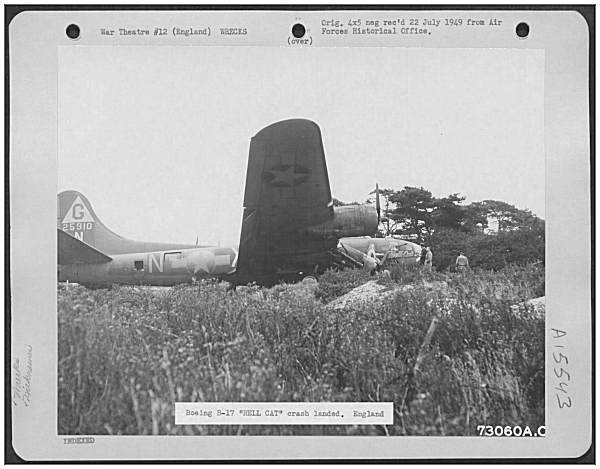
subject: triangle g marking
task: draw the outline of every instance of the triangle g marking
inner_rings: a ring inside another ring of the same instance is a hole
[[[86,205],[84,203],[79,195],[78,195],[67,211],[61,223],[74,223],[93,222],[95,221]]]

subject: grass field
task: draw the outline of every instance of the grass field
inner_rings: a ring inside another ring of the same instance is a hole
[[[382,282],[414,285],[382,304],[358,304],[340,311],[325,307],[326,303],[370,279],[360,271],[328,272],[320,278],[316,295],[303,285],[280,285],[267,289],[251,287],[232,292],[216,282],[158,290],[117,286],[110,290],[89,290],[81,286],[58,287],[58,434],[154,434],[185,435],[254,434],[271,435],[310,434],[337,435],[475,435],[477,425],[539,425],[544,423],[544,318],[509,306],[544,294],[544,266],[509,267],[500,272],[471,272],[465,275],[433,273],[424,278],[419,272],[398,270]],[[174,401],[394,401],[394,426],[174,426]],[[414,365],[433,317],[439,319],[430,344],[421,355],[417,372]]]

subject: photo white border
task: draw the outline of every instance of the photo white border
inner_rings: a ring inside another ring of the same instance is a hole
[[[9,24],[10,98],[10,177],[11,357],[26,357],[27,346],[32,345],[33,371],[31,407],[12,406],[13,449],[25,460],[228,459],[315,459],[558,458],[582,456],[591,446],[592,358],[590,149],[588,67],[588,24],[577,11],[468,10],[463,15],[501,18],[506,26],[494,30],[446,30],[427,36],[321,38],[315,34],[313,46],[364,46],[543,49],[545,53],[546,245],[546,438],[297,436],[289,437],[238,436],[95,436],[95,444],[66,445],[57,433],[56,338],[56,252],[55,223],[57,184],[57,47],[106,44],[105,38],[86,32],[125,25],[154,25],[158,16],[166,23],[214,23],[219,21],[247,26],[252,33],[239,45],[287,46],[290,25],[299,20],[311,27],[323,18],[345,16],[341,10],[313,11],[202,11],[29,11],[18,14]],[[554,395],[551,327],[567,331],[565,343],[573,383],[568,387],[574,406],[558,409]],[[358,10],[353,17],[446,17],[458,14],[454,10]],[[517,39],[513,28],[520,20],[530,23],[533,32],[527,40]],[[79,24],[83,33],[76,45],[64,35],[65,26],[71,23]],[[144,44],[147,39],[115,36],[110,44]],[[162,40],[170,45],[182,43],[169,35]]]

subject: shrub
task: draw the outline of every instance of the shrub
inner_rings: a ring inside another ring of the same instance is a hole
[[[433,264],[437,270],[453,269],[456,258],[461,250],[469,259],[470,266],[487,270],[498,270],[511,265],[525,265],[537,262],[544,263],[545,255],[545,239],[543,231],[528,229],[518,229],[511,231],[502,231],[495,234],[471,233],[446,228],[437,230],[428,241],[433,253]]]
[[[347,293],[354,288],[363,284],[372,278],[369,273],[360,269],[346,269],[341,271],[329,270],[319,277],[319,282],[318,289],[315,296],[326,303]]]

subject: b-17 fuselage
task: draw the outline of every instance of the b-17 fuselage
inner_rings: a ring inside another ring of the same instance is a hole
[[[226,277],[236,272],[237,254],[237,248],[202,247],[189,249],[147,252],[113,255],[110,261],[99,264],[89,264],[83,263],[59,265],[59,281],[70,281],[88,285],[133,284],[157,286],[171,286],[211,277]]]

